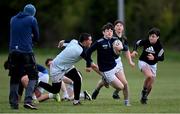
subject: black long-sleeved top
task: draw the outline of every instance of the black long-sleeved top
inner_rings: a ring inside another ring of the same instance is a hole
[[[158,61],[163,61],[164,59],[164,50],[159,40],[156,40],[158,41],[154,44],[151,44],[149,40],[147,39],[145,40],[139,40],[135,43],[134,48],[133,50],[137,51],[138,46],[142,46],[143,47],[143,51],[139,59],[140,60],[144,61],[149,64],[152,65],[156,64]],[[154,56],[154,60],[148,60],[147,56],[149,55],[147,54],[152,54]]]
[[[99,67],[99,70],[103,72],[106,71],[113,69],[116,65],[113,49],[113,46],[112,45],[115,40],[116,40],[118,39],[114,37],[110,39],[102,38],[98,40],[94,43],[92,45],[87,51],[86,56],[87,54],[87,60],[90,62],[92,62],[91,55],[93,51],[97,50],[97,63]]]

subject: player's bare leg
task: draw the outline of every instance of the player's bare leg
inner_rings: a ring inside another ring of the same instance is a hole
[[[129,99],[129,93],[128,82],[127,81],[123,70],[119,71],[117,74],[117,78],[121,81],[124,86],[123,92],[124,98],[124,103],[126,106],[130,106]]]
[[[61,90],[63,94],[61,100],[63,101],[66,100],[64,101],[68,100],[69,102],[70,99],[68,94],[67,91],[65,83],[62,81],[61,86]]]
[[[98,95],[100,90],[104,85],[104,83],[102,79],[98,81],[96,88],[93,92],[92,95],[92,99],[96,99],[97,95]]]
[[[148,66],[146,66],[142,68],[142,71],[145,77],[145,79],[142,92],[141,103],[143,104],[147,104],[147,98],[148,94],[151,90],[153,81],[154,79],[153,74],[151,70]]]

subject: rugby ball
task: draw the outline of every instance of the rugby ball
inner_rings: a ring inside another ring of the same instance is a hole
[[[121,50],[123,49],[123,45],[121,41],[119,40],[115,40],[113,43],[113,50],[116,55],[119,55]]]

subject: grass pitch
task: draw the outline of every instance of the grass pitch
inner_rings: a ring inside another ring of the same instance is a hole
[[[58,103],[53,100],[49,100],[38,104],[38,110],[34,111],[35,110],[28,110],[23,108],[23,100],[20,104],[19,110],[11,110],[8,103],[9,83],[9,77],[7,76],[8,72],[4,70],[3,66],[3,62],[7,59],[7,53],[1,54],[0,57],[1,61],[0,62],[0,113],[58,113],[180,113],[180,60],[180,56],[179,52],[172,53],[170,50],[168,54],[168,51],[165,56],[165,62],[158,62],[158,68],[157,77],[151,93],[149,97],[148,104],[143,106],[139,101],[140,97],[140,92],[142,88],[144,77],[140,72],[136,64],[136,67],[132,69],[127,63],[126,59],[123,56],[122,60],[124,64],[125,73],[129,84],[130,94],[130,101],[133,106],[127,107],[123,105],[123,97],[122,92],[120,93],[121,99],[119,100],[112,100],[112,93],[114,89],[110,87],[109,89],[104,88],[100,91],[99,95],[96,100],[90,101],[82,101],[83,105],[79,106],[73,106],[71,102],[62,102]],[[85,67],[85,63],[83,60],[77,64],[76,63],[77,68],[82,72],[83,76],[83,81],[82,90],[86,90],[91,94],[94,88],[95,88],[96,84],[100,78],[97,74],[93,72],[87,74],[84,69]],[[44,65],[45,59],[49,57],[55,57],[57,51],[47,50],[43,51],[39,50],[35,50],[37,62]],[[137,65],[137,58],[135,61]],[[50,52],[47,54],[45,53]]]

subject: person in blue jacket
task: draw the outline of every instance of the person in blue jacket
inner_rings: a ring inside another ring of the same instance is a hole
[[[38,76],[38,71],[37,71],[35,58],[33,52],[33,42],[37,42],[39,39],[39,30],[37,21],[35,17],[36,9],[32,4],[27,4],[24,8],[23,12],[20,12],[16,15],[11,18],[10,23],[10,33],[9,52],[9,59],[10,67],[9,71],[10,79],[10,90],[9,99],[10,107],[13,109],[17,109],[19,108],[18,103],[18,90],[19,84],[21,77],[25,75],[26,74],[28,75],[29,81],[25,94],[24,107],[28,109],[38,109],[32,103],[32,95],[34,91],[34,88],[37,82]]]

